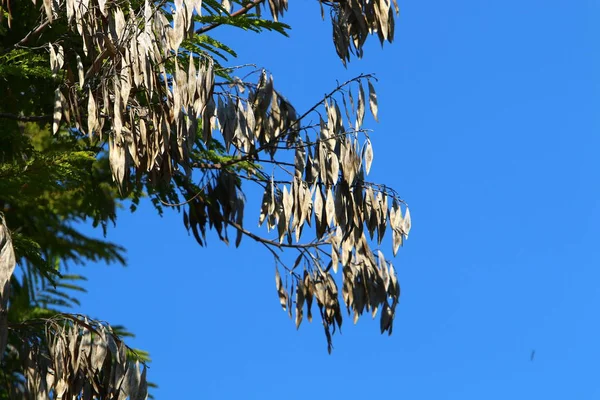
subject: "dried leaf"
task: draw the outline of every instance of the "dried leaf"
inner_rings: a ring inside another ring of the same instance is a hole
[[[64,63],[64,51],[63,47],[59,44],[57,44],[56,47],[57,47],[56,60],[56,65],[58,70],[59,70],[63,67]]]
[[[298,329],[302,321],[303,315],[303,307],[305,299],[305,289],[303,283],[300,281],[298,284],[296,291],[296,316],[295,320],[296,328]]]
[[[53,134],[57,133],[59,129],[62,116],[62,101],[63,95],[58,87],[55,91],[54,105],[53,120],[52,130]]]
[[[49,22],[52,23],[53,21],[53,15],[52,4],[52,0],[43,0],[44,9]]]
[[[236,224],[240,226],[241,227],[243,227],[244,205],[244,198],[239,196],[236,200],[236,210],[237,208],[236,217]],[[243,231],[239,228],[236,233],[236,239],[235,244],[236,248],[240,246],[241,240],[243,236]]]
[[[109,162],[112,172],[114,180],[120,185],[122,185],[124,181],[126,172],[126,156],[124,148],[122,143],[118,142],[114,137],[114,135],[110,135],[109,142]]]
[[[380,325],[380,329],[382,334],[387,330],[389,330],[390,335],[391,333],[391,326],[393,319],[393,314],[391,309],[387,303],[385,303],[381,314]]]
[[[331,258],[332,267],[335,273],[337,273],[338,272],[339,260],[338,250],[336,245],[332,243]]]
[[[294,161],[296,174],[300,178],[306,166],[306,149],[303,141],[299,138],[296,144],[295,159],[295,163]]]
[[[52,44],[51,43],[47,46],[49,46],[50,56],[50,67],[52,71],[52,77],[55,79],[58,71],[58,66],[56,53]]]
[[[352,112],[353,112],[355,106],[354,103],[354,99],[353,97],[351,88],[349,87],[348,91],[348,95],[350,103],[350,108],[351,106]]]
[[[327,173],[327,185],[331,185],[335,184],[338,180],[339,170],[339,162],[338,158],[334,152],[330,152],[327,157],[327,166],[328,164]]]
[[[94,371],[98,371],[101,369],[108,352],[107,344],[106,344],[104,332],[100,330],[99,334],[94,335],[93,343],[91,351],[91,357],[90,364],[91,362],[91,367]]]
[[[202,0],[194,0],[194,7],[198,15],[200,16],[202,11]]]
[[[274,201],[272,189],[272,184],[270,183],[266,185],[262,200],[261,208],[261,212],[259,218],[259,226],[261,226],[267,216],[271,214],[273,210],[274,206]]]
[[[364,97],[365,97],[363,88],[361,84],[359,83],[358,87],[359,87],[358,99],[357,110],[357,116],[356,125],[355,129],[358,130],[360,129],[363,123],[365,111],[365,101]]]
[[[232,6],[229,0],[221,0],[221,4],[223,8],[224,9],[225,9],[227,13],[231,13],[232,7]]]
[[[83,88],[84,86],[85,80],[83,66],[81,58],[77,53],[76,58],[78,73],[78,78],[79,80],[80,88]]]
[[[405,238],[407,238],[411,228],[411,218],[409,208],[408,210],[408,206],[405,213],[403,226],[404,234]]]
[[[314,208],[315,221],[317,225],[321,224],[324,218],[325,219],[326,219],[326,215],[324,215],[324,206],[323,195],[320,187],[316,185],[315,193]]]
[[[146,400],[146,399],[148,395],[148,388],[147,390],[148,384],[146,378],[146,372],[147,370],[145,365],[143,365],[143,369],[140,378],[140,382],[139,387],[137,391],[137,396],[132,398],[131,400]]]
[[[106,4],[107,0],[98,0],[99,9],[102,14],[106,17],[107,15]]]
[[[368,138],[365,144],[363,158],[364,158],[365,172],[368,175],[370,171],[373,159],[373,151],[371,143],[369,139]]]
[[[369,101],[371,113],[372,113],[375,120],[378,121],[378,115],[377,117],[378,111],[377,96],[374,87],[369,79],[368,83],[369,93]]]
[[[281,277],[277,268],[276,269],[275,279],[276,283],[276,287],[281,305],[284,311],[286,311],[287,305],[287,294],[283,285],[283,283]]]
[[[325,210],[326,208],[327,225],[331,226],[334,220],[336,213],[335,202],[333,194],[331,188],[328,188],[327,190],[326,205]]]
[[[16,260],[10,233],[5,223],[3,215],[0,214],[0,361],[2,361],[7,342],[8,330],[8,324],[7,317],[10,286],[10,280],[16,266]]]
[[[88,113],[88,134],[90,137],[97,128],[98,125],[96,104],[92,93],[90,89],[88,89],[88,105],[87,109]]]

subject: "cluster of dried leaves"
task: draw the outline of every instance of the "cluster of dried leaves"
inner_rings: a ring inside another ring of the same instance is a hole
[[[147,399],[146,367],[140,370],[140,362],[132,362],[127,354],[128,348],[112,331],[110,326],[91,320],[86,317],[60,314],[51,319],[34,320],[11,326],[7,325],[7,301],[10,289],[9,281],[16,264],[15,256],[10,234],[2,218],[0,218],[0,298],[2,299],[0,311],[0,362],[5,357],[19,359],[23,365],[24,381],[20,385],[18,377],[14,377],[12,397],[16,398],[55,399],[89,399],[100,398],[125,399]],[[7,346],[7,338],[9,329],[20,338],[21,347]]]
[[[354,0],[319,0],[321,5],[326,4],[331,6],[334,44],[337,53],[345,66],[352,53],[361,58],[363,54],[363,46],[370,34],[376,33],[382,45],[385,41],[392,42],[394,37],[394,9],[397,15],[399,10],[396,0],[374,0],[370,1]],[[324,14],[322,7],[322,15]]]
[[[171,14],[153,2],[145,1],[144,6],[133,9],[130,1],[89,0],[44,0],[45,25],[64,15],[72,31],[81,37],[81,49],[70,47],[66,53],[61,43],[49,44],[50,62],[55,77],[59,74],[64,78],[55,91],[53,131],[57,131],[63,122],[91,135],[109,131],[111,166],[115,180],[123,185],[132,169],[148,174],[156,180],[169,180],[174,169],[182,168],[190,173],[189,155],[200,126],[203,141],[210,140],[213,130],[219,127],[228,150],[232,143],[246,153],[263,150],[266,144],[278,140],[295,122],[296,115],[293,108],[272,89],[272,80],[262,79],[255,93],[250,93],[247,99],[233,98],[215,104],[214,95],[215,80],[212,59],[205,54],[188,51],[189,60],[180,54],[182,42],[195,34],[194,15],[202,12],[202,0],[176,0]],[[334,43],[341,58],[345,63],[351,50],[362,56],[362,47],[369,33],[377,32],[382,40],[391,40],[393,36],[393,16],[389,1],[346,0],[320,3],[330,5],[334,15]],[[270,0],[269,7],[275,20],[287,10],[287,1]],[[229,10],[232,4],[228,1],[222,5]],[[262,1],[253,2],[258,10]]]
[[[147,1],[137,10],[132,9],[130,2],[109,2],[101,0],[68,0],[57,3],[65,9],[68,23],[73,31],[82,37],[81,55],[74,49],[69,49],[71,54],[66,54],[61,44],[50,45],[51,66],[55,74],[65,68],[66,80],[56,89],[53,130],[57,131],[63,122],[91,135],[109,131],[110,162],[115,180],[123,186],[132,167],[141,173],[148,173],[152,179],[169,181],[174,168],[183,167],[189,172],[189,152],[198,132],[199,121],[203,121],[201,135],[208,141],[215,123],[214,80],[213,64],[209,58],[194,58],[191,52],[187,67],[183,69],[178,52],[183,41],[192,33],[194,12],[200,12],[202,1],[174,1],[175,11],[172,17],[152,2]],[[44,1],[49,21],[60,10],[52,7],[57,2]],[[75,58],[76,63],[65,63],[65,57]],[[82,57],[87,60],[85,69]],[[77,71],[71,69],[75,64]]]
[[[43,334],[36,337],[37,329],[27,330],[28,326],[21,326],[19,332],[27,335],[23,339],[22,349],[16,349],[24,365],[26,388],[15,387],[16,391],[22,390],[23,394],[35,394],[35,399],[119,399],[142,400],[147,398],[148,386],[146,379],[146,366],[130,360],[127,354],[128,350],[124,343],[114,334],[109,326],[81,317],[61,315],[55,318],[43,321]]]
[[[338,102],[331,95],[323,101],[326,119],[320,119],[315,129],[319,133],[313,142],[307,134],[306,141],[297,138],[293,147],[295,152],[293,176],[289,184],[277,182],[271,177],[264,191],[259,224],[266,222],[268,230],[277,229],[278,243],[269,242],[272,247],[284,245],[297,248],[299,255],[291,269],[280,262],[289,273],[289,285],[284,285],[280,275],[276,270],[276,285],[282,307],[292,313],[292,300],[295,294],[296,326],[302,322],[304,303],[311,321],[311,303],[315,299],[322,317],[330,351],[332,333],[341,326],[343,318],[338,298],[338,287],[333,276],[341,266],[343,270],[342,298],[349,313],[353,313],[354,323],[364,311],[371,311],[373,318],[381,308],[381,331],[391,333],[394,313],[401,293],[392,264],[386,261],[381,251],[373,252],[368,243],[374,239],[379,246],[389,225],[392,231],[392,249],[394,256],[408,234],[411,226],[410,212],[402,200],[390,189],[367,182],[365,178],[371,167],[374,152],[368,137],[361,148],[358,138],[364,117],[366,102],[361,76],[343,85],[342,102],[348,122],[345,126]],[[314,224],[314,240],[308,244],[300,242],[304,226]],[[372,83],[368,81],[370,110],[377,117],[377,99]],[[356,109],[351,108],[355,103],[351,90],[347,90],[355,81],[357,85]],[[303,260],[305,268],[301,274],[296,269]]]
[[[262,71],[256,83],[220,74],[210,54],[190,44],[193,38],[219,25],[215,24],[198,29],[194,18],[203,11],[203,0],[173,0],[172,8],[147,0],[135,9],[131,0],[43,0],[45,18],[37,29],[65,17],[71,31],[81,39],[81,47],[49,43],[50,64],[57,81],[53,119],[53,131],[66,127],[93,135],[107,135],[113,179],[125,190],[131,172],[149,177],[150,182],[168,182],[178,175],[185,199],[184,223],[201,245],[206,242],[206,227],[215,228],[221,240],[228,241],[227,227],[236,231],[236,246],[245,235],[267,247],[285,274],[285,280],[276,267],[276,286],[282,306],[300,326],[305,311],[312,321],[312,303],[316,301],[331,352],[333,333],[342,326],[343,316],[341,300],[355,321],[367,310],[374,318],[380,309],[380,331],[391,333],[400,291],[394,268],[380,250],[371,250],[370,241],[380,246],[386,232],[391,231],[394,256],[411,229],[410,212],[395,190],[366,181],[374,156],[371,142],[363,124],[367,107],[377,120],[378,105],[372,75],[362,75],[339,86],[301,116],[287,99],[274,88],[273,77]],[[124,346],[105,326],[72,319],[68,324],[49,321],[45,348],[31,346],[28,382],[40,393],[65,391],[71,396],[111,398],[145,398],[145,373],[125,361]],[[352,52],[360,57],[367,36],[376,32],[381,42],[393,40],[394,24],[390,0],[320,0],[321,4],[331,8],[336,52],[345,64]],[[241,183],[247,179],[265,188],[259,221],[277,234],[272,240],[244,229],[244,196]],[[222,142],[229,158],[221,162],[194,159],[198,139],[207,146],[214,140]],[[230,1],[222,1],[223,9],[237,15],[265,4],[265,0],[240,3],[236,12]],[[274,21],[287,10],[287,0],[267,1]],[[287,265],[279,253],[284,247],[299,252],[293,265]],[[12,248],[6,232],[0,239],[2,260],[8,259]],[[13,273],[0,263],[0,285]],[[199,183],[191,183],[193,170],[203,173]],[[341,295],[334,275],[342,267]],[[310,240],[301,241],[307,225],[311,229]],[[273,165],[277,172],[264,173],[264,165]],[[7,328],[0,324],[0,340]]]

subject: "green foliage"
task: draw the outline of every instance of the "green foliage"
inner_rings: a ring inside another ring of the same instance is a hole
[[[194,20],[205,25],[227,25],[249,31],[259,33],[263,31],[274,31],[288,37],[288,32],[291,28],[288,24],[264,19],[258,15],[249,13],[233,16],[229,16],[216,14],[199,16],[194,16]]]

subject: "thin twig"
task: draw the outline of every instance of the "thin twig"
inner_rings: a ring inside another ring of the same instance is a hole
[[[247,230],[238,224],[232,221],[227,221],[227,223],[247,236],[258,242],[270,245],[279,248],[293,248],[298,249],[317,248],[328,243],[325,242],[313,242],[305,244],[292,244],[280,243],[276,241],[263,238]]]
[[[11,48],[6,49],[3,53],[6,53],[15,48],[23,47],[29,40],[43,31],[50,23],[50,22],[47,18],[45,21],[36,28],[28,33],[25,37],[18,42]]]
[[[196,194],[189,199],[184,201],[185,202],[177,203],[170,203],[166,202],[159,198],[159,200],[163,205],[171,207],[179,207],[187,204],[191,202],[204,192],[204,190],[208,185],[208,183],[202,187]]]

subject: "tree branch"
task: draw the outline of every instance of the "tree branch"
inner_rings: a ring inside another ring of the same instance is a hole
[[[22,47],[34,37],[38,35],[48,26],[49,26],[50,22],[47,18],[46,20],[33,30],[29,32],[26,36],[14,45],[5,49],[2,53],[3,54],[10,52],[12,49]]]
[[[266,239],[251,232],[247,230],[235,222],[228,220],[226,224],[230,225],[243,234],[260,243],[278,248],[284,248],[305,249],[318,248],[321,246],[328,244],[326,241],[315,241],[308,243],[303,244],[299,243],[294,244],[280,243],[278,241]]]

